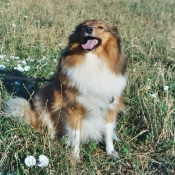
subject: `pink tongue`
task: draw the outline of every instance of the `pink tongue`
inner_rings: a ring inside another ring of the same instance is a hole
[[[98,40],[94,39],[90,39],[92,40],[86,40],[88,41],[84,44],[82,44],[82,47],[87,50],[90,49],[91,51],[96,44],[97,44]]]

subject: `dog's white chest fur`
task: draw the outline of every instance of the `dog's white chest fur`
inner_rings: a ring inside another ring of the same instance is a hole
[[[77,87],[79,91],[79,95],[78,95],[76,100],[85,107],[87,112],[86,116],[83,121],[82,125],[81,136],[83,142],[90,138],[96,140],[101,140],[103,133],[105,129],[105,123],[104,118],[110,108],[113,110],[118,102],[118,98],[121,94],[123,90],[126,85],[126,77],[120,74],[118,75],[112,72],[103,58],[98,58],[95,54],[87,53],[82,64],[72,68],[69,68],[66,72],[71,81],[72,85]],[[113,98],[114,100],[112,104],[110,103]]]
[[[104,98],[104,99],[109,98],[112,96],[119,96],[122,92],[122,91],[126,84],[126,77],[122,75],[117,75],[111,71],[104,59],[105,58],[99,58],[94,54],[90,53],[86,53],[83,63],[75,67],[71,68],[69,68],[66,72],[72,83],[72,84],[78,88],[79,92],[85,95],[90,95],[90,94]]]

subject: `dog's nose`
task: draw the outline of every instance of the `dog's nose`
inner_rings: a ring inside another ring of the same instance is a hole
[[[85,31],[87,32],[85,33],[92,34],[93,30],[94,29],[90,26],[89,26],[87,27],[86,27]]]

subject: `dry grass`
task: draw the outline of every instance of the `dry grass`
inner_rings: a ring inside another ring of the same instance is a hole
[[[15,118],[6,118],[4,112],[0,110],[0,171],[3,175],[11,173],[18,174],[117,174],[174,174],[175,164],[175,107],[174,103],[175,85],[175,60],[175,10],[174,12],[175,2],[171,0],[144,1],[138,0],[127,1],[115,0],[109,1],[103,0],[99,1],[95,0],[91,1],[73,0],[69,1],[47,0],[23,0],[19,1],[11,0],[10,1],[2,0],[0,3],[0,55],[5,57],[0,59],[0,64],[6,65],[5,71],[0,71],[1,74],[12,74],[30,77],[38,77],[51,78],[50,72],[55,71],[55,64],[54,59],[58,57],[62,48],[66,45],[68,36],[77,24],[87,19],[102,19],[113,25],[117,25],[122,39],[122,46],[128,61],[128,84],[125,94],[126,112],[119,115],[117,128],[119,137],[124,141],[115,144],[120,153],[121,158],[115,161],[109,160],[106,156],[104,150],[104,146],[93,142],[82,147],[82,162],[76,165],[72,164],[69,159],[69,154],[62,141],[58,140],[52,142],[47,135],[43,136],[34,132],[32,128],[26,126],[21,123]],[[11,85],[11,82],[1,80],[0,83],[0,100],[1,108],[3,109],[2,105],[9,97],[14,89],[19,91],[17,94],[28,94],[22,84],[19,88]],[[27,168],[24,163],[25,155],[33,155],[37,158],[40,154],[44,154],[48,156],[50,160],[50,164],[47,168],[41,169],[37,167]],[[21,61],[29,57],[35,59],[34,62],[27,61],[27,64],[31,67],[30,71],[21,73],[12,70],[17,64],[17,60],[9,58],[11,56],[19,56]],[[36,84],[29,88],[29,83],[23,82],[25,86],[30,89],[30,93],[36,88]],[[44,61],[38,62],[43,56],[47,56]],[[164,90],[164,86],[169,86],[169,90]],[[150,97],[153,93],[157,97]]]

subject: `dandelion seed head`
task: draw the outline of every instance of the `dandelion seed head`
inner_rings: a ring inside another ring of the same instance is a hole
[[[31,167],[35,165],[36,164],[36,160],[35,157],[30,155],[31,156],[27,156],[24,161],[26,165],[26,166]]]
[[[40,155],[39,158],[39,162],[37,163],[39,167],[43,168],[48,166],[49,162],[49,159],[44,155]]]

